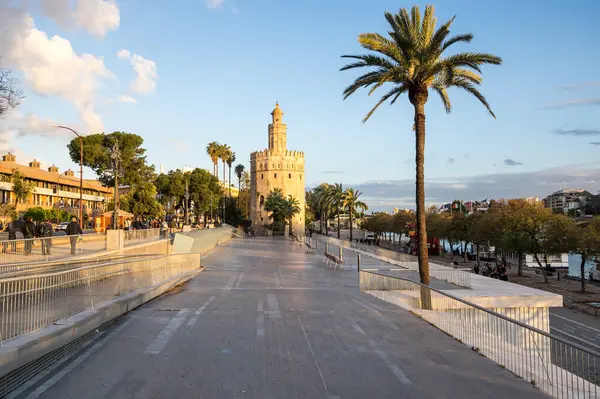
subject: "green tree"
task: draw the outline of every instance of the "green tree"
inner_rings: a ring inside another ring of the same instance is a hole
[[[26,219],[30,217],[31,217],[33,221],[40,222],[46,220],[47,217],[46,212],[43,208],[39,207],[32,207],[27,210],[23,216]]]
[[[218,167],[219,153],[221,146],[218,142],[212,142],[208,143],[206,150],[213,163],[213,173],[217,178],[218,180]]]
[[[130,133],[116,131],[109,134],[100,133],[82,136],[83,148],[83,165],[89,167],[94,170],[100,180],[105,186],[114,187],[114,174],[111,156],[114,144],[118,142],[121,158],[119,184],[132,186],[155,180],[154,167],[146,164],[146,150],[142,148],[143,140],[141,136]],[[80,159],[79,139],[75,138],[67,145],[72,162],[79,163]]]
[[[322,184],[313,189],[314,199],[312,203],[314,208],[315,213],[318,215],[320,223],[320,234],[323,234],[323,224],[325,221],[325,233],[328,237],[327,222],[331,208],[331,206],[328,200],[328,196],[329,184],[323,182]]]
[[[342,207],[348,211],[349,216],[350,228],[350,242],[353,238],[353,227],[352,223],[354,214],[357,209],[361,209],[363,212],[368,210],[368,206],[358,198],[363,194],[358,190],[354,190],[353,188],[349,188],[344,191]]]
[[[121,209],[122,209],[131,213],[137,217],[146,216],[144,217],[159,218],[164,214],[164,207],[156,200],[157,192],[156,188],[150,181],[142,184],[133,186],[128,194],[121,197]]]
[[[165,174],[160,174],[155,181],[159,201],[163,206],[168,214],[173,214],[180,208],[182,199],[185,193],[185,186],[184,173],[178,169],[176,170],[171,170]]]
[[[283,231],[284,226],[287,218],[287,202],[282,190],[278,188],[276,188],[269,193],[265,199],[264,206],[265,211],[272,213],[268,216],[272,221],[271,227],[273,231]]]
[[[452,109],[447,89],[453,87],[459,88],[474,96],[486,107],[490,114],[494,116],[488,103],[477,87],[482,81],[480,64],[499,64],[503,61],[497,56],[484,53],[459,53],[443,57],[443,53],[454,44],[462,42],[469,43],[474,36],[470,34],[460,34],[449,38],[450,30],[454,17],[436,30],[436,19],[434,15],[434,7],[430,5],[426,7],[423,17],[418,6],[413,6],[411,12],[402,8],[398,14],[385,13],[385,17],[390,26],[389,37],[374,33],[364,33],[359,35],[359,42],[362,47],[377,54],[370,53],[365,55],[346,55],[342,57],[355,59],[357,61],[340,68],[344,70],[367,67],[375,69],[360,76],[344,91],[344,98],[348,98],[360,88],[370,88],[369,95],[388,82],[392,87],[364,118],[363,122],[367,120],[381,104],[389,100],[393,105],[402,93],[407,93],[410,102],[414,108],[414,127],[416,138],[416,194],[419,273],[422,284],[430,284],[427,245],[424,176],[425,120],[425,107],[430,89],[438,93],[447,113]]]
[[[293,233],[293,227],[292,223],[293,217],[301,211],[298,200],[290,195],[286,198],[285,211],[285,216],[288,221],[289,231],[290,237]]]
[[[224,195],[224,191],[220,185],[218,178],[205,169],[195,168],[189,175],[190,206],[192,202],[197,222],[199,216],[203,215],[211,209],[211,200],[213,209],[217,209],[220,200]],[[227,214],[235,219],[226,218],[226,220],[234,226],[239,217],[234,209],[237,209],[234,200],[233,204],[226,202],[226,209],[231,208],[231,212]]]
[[[30,181],[25,178],[24,174],[15,168],[12,175],[13,191],[15,198],[15,204],[19,202],[19,201],[23,202],[27,201],[27,200],[32,193],[35,187],[34,183]]]
[[[569,233],[572,238],[570,251],[571,253],[580,255],[581,259],[580,265],[581,287],[581,292],[585,292],[585,280],[586,272],[585,267],[587,262],[590,260],[600,261],[600,217],[596,217],[589,222],[581,223],[577,225],[573,223]]]
[[[7,203],[3,203],[1,204],[0,205],[0,216],[3,220],[3,221],[7,219],[13,219],[17,218],[18,214],[16,210],[16,206],[13,204]]]
[[[531,237],[531,242],[532,246],[531,250],[538,265],[542,269],[544,277],[545,283],[548,283],[548,278],[546,270],[548,266],[548,258],[552,255],[559,255],[570,251],[573,245],[572,237],[569,233],[572,226],[572,220],[563,214],[558,214],[550,213],[549,215],[539,212],[537,223],[541,226],[537,233]],[[539,255],[543,255],[544,265],[542,265]]]

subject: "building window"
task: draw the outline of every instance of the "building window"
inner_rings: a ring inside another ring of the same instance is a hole
[[[264,177],[263,173],[262,175],[261,173],[261,179],[265,178]]]
[[[292,177],[291,172],[289,175],[290,180]]]
[[[274,176],[274,178],[277,178],[277,173],[275,173]]]
[[[264,197],[262,194],[260,197],[260,206],[262,207],[264,203],[265,198]]]
[[[261,223],[263,221],[263,217],[261,217],[260,221],[261,219]]]

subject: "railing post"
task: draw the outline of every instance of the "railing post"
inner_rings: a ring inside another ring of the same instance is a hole
[[[357,253],[357,264],[358,272],[360,272],[360,269],[361,257],[360,253]]]
[[[318,241],[319,240],[315,239],[315,249],[318,249]]]
[[[325,253],[329,253],[328,248],[328,243],[326,243],[325,246]]]
[[[339,250],[339,261],[342,262],[343,262],[343,249],[340,245]]]

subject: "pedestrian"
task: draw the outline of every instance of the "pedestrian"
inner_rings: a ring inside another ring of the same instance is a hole
[[[54,233],[54,229],[53,229],[52,225],[48,219],[45,220],[38,225],[37,232],[37,236],[40,238],[42,250],[42,255],[51,255],[52,241],[52,237]]]
[[[475,264],[474,269],[475,274],[479,274],[480,268],[478,264]]]
[[[26,255],[30,255],[32,251],[33,240],[35,237],[36,231],[36,227],[33,222],[31,217],[27,217],[25,222],[21,230],[25,240],[24,242],[25,252]]]
[[[80,236],[83,232],[81,228],[77,222],[77,218],[72,216],[71,221],[66,228],[66,233],[70,238],[71,250],[71,254],[76,254],[76,244]]]
[[[164,220],[163,220],[160,226],[160,233],[162,238],[166,238],[167,236],[168,225],[166,221]]]
[[[7,227],[8,235],[8,240],[13,242],[10,243],[10,248],[12,252],[16,252],[16,244],[17,234],[16,236],[17,230],[15,225],[15,221],[10,222]],[[4,250],[6,253],[7,249],[5,246]]]

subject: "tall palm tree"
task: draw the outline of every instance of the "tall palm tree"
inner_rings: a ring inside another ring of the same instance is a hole
[[[320,213],[320,235],[323,231],[323,221],[325,221],[325,232],[328,237],[327,224],[327,219],[329,212],[329,204],[327,200],[327,195],[329,187],[329,184],[323,182],[322,184],[313,189],[315,196],[315,202],[316,206]]]
[[[245,170],[245,166],[243,164],[239,164],[235,166],[234,172],[238,179],[238,208],[239,208],[241,192],[241,186],[242,176]]]
[[[353,188],[349,188],[344,191],[343,201],[342,205],[344,209],[348,211],[349,215],[350,227],[350,240],[352,241],[353,237],[353,233],[352,218],[354,213],[357,209],[361,209],[363,212],[368,210],[368,206],[363,202],[358,199],[363,194],[358,190],[355,191]]]
[[[250,219],[250,184],[251,179],[250,178],[250,174],[246,171],[245,170],[242,174],[242,178],[241,179],[243,183],[242,187],[245,189],[246,195],[246,214],[248,219]]]
[[[228,157],[226,160],[227,166],[228,164],[229,176],[228,186],[229,188],[229,197],[231,197],[231,167],[234,162],[235,162],[236,158],[235,153],[229,150]]]
[[[219,153],[221,145],[217,142],[212,142],[208,143],[206,150],[213,163],[213,173],[217,178],[218,180],[218,167]]]
[[[344,191],[341,183],[335,183],[334,185],[330,185],[327,192],[327,200],[332,208],[333,208],[337,215],[337,227],[338,225],[337,232],[338,238],[339,240],[341,235],[340,220],[340,214],[343,202]]]
[[[219,146],[218,156],[221,161],[223,165],[223,188],[227,187],[226,186],[226,168],[227,160],[229,159],[231,152],[229,145],[225,144],[223,144]]]
[[[344,92],[344,99],[356,92],[359,88],[370,88],[369,95],[388,82],[392,89],[384,94],[363,120],[364,123],[382,103],[390,99],[390,104],[394,104],[401,94],[407,93],[410,102],[414,108],[414,126],[416,141],[416,196],[419,274],[422,283],[429,284],[429,270],[427,246],[424,173],[425,121],[425,108],[430,88],[439,95],[447,113],[451,112],[451,103],[446,89],[453,87],[462,89],[471,94],[483,104],[491,115],[495,117],[487,101],[477,88],[482,81],[480,65],[487,64],[501,65],[502,59],[494,55],[485,53],[459,53],[443,57],[443,53],[454,44],[462,42],[468,43],[473,39],[473,34],[464,34],[448,37],[454,17],[436,30],[437,20],[434,16],[434,6],[426,6],[422,19],[419,7],[413,6],[410,12],[406,9],[402,9],[396,14],[386,12],[385,17],[390,26],[388,37],[375,33],[360,33],[358,40],[363,48],[375,52],[364,55],[345,55],[341,57],[355,59],[356,61],[341,68],[343,70],[366,67],[375,69],[356,79]]]

